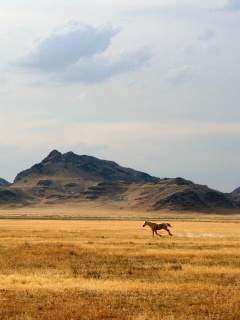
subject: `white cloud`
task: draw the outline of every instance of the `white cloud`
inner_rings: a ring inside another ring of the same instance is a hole
[[[224,7],[223,6],[223,10],[228,11],[236,11],[240,10],[240,1],[238,0],[228,0]]]
[[[168,72],[167,77],[168,82],[173,85],[178,85],[183,83],[191,81],[191,80],[196,78],[199,76],[197,68],[193,66],[185,65],[184,66],[177,68],[172,69]]]
[[[236,12],[240,10],[240,1],[238,0],[227,0],[224,6],[220,7],[221,8],[211,10],[211,12],[216,12],[220,11],[227,12]]]
[[[90,83],[99,82],[123,72],[134,71],[146,63],[149,59],[151,55],[149,48],[143,47],[123,49],[120,53],[108,53],[112,38],[116,36],[120,30],[119,28],[113,28],[111,24],[108,24],[97,27],[84,24],[78,21],[71,21],[66,24],[59,26],[49,32],[45,35],[35,40],[30,51],[23,58],[19,59],[15,65],[27,71],[39,71],[43,73],[48,74],[56,81],[63,82],[75,82]]]
[[[110,25],[104,25],[97,28],[89,25],[86,25],[78,21],[71,21],[66,24],[57,27],[52,30],[46,35],[34,40],[32,51],[23,59],[18,64],[23,67],[27,67],[47,72],[54,72],[62,69],[78,61],[79,59],[101,53],[109,47],[111,39],[114,36],[119,32],[119,29],[115,29]]]
[[[205,30],[203,34],[199,37],[199,40],[206,41],[213,39],[215,35],[214,31],[212,29],[209,29]]]
[[[61,74],[56,75],[56,80],[60,77],[62,81],[71,82],[93,83],[100,82],[115,75],[130,71],[135,71],[147,62],[151,58],[151,53],[148,47],[144,47],[140,48],[129,48],[125,49],[120,52],[115,52],[111,54],[96,55],[80,59],[76,64],[69,67],[66,71]]]

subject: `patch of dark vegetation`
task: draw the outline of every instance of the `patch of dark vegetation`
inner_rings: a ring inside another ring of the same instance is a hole
[[[69,188],[78,186],[78,184],[74,183],[67,183],[69,184],[65,184],[64,187]]]
[[[66,198],[66,196],[61,194],[52,194],[50,195],[49,195],[45,198],[48,199],[52,199],[53,198],[58,199],[62,199]]]
[[[180,186],[181,185],[189,185],[187,186],[191,185],[195,185],[194,184],[192,181],[183,179],[184,178],[178,177],[174,179],[173,178],[173,183],[175,183],[175,184]]]
[[[52,185],[53,181],[51,180],[39,180],[37,184],[37,186],[41,186],[48,187],[51,185]]]

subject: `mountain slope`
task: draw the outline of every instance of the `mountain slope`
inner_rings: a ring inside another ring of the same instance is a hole
[[[67,203],[73,203],[80,206],[86,204],[94,206],[112,208],[143,211],[173,210],[180,211],[184,210],[202,212],[226,212],[240,210],[240,204],[239,197],[233,194],[227,194],[208,188],[207,186],[196,184],[191,181],[180,178],[166,178],[162,179],[150,176],[150,175],[133,169],[121,167],[116,163],[112,161],[103,160],[93,157],[84,155],[80,156],[70,152],[63,154],[54,149],[50,154],[39,163],[34,165],[30,168],[19,173],[16,177],[13,184],[7,188],[1,188],[0,193],[0,204],[5,205],[27,205],[32,204],[51,205]]]

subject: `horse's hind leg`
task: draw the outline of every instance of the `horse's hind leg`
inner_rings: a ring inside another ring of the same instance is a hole
[[[169,235],[172,236],[173,236],[173,233],[172,235],[169,229],[166,229],[167,232],[168,230]]]

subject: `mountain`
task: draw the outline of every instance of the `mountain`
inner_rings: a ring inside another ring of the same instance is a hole
[[[231,194],[231,196],[235,203],[240,207],[240,187],[236,188]]]
[[[232,194],[221,193],[220,191],[211,189],[204,185],[200,185],[180,177],[176,178],[167,178],[161,179],[140,171],[129,168],[122,167],[113,161],[103,160],[90,156],[84,155],[79,155],[69,152],[63,154],[54,149],[50,154],[39,163],[34,165],[30,168],[19,173],[16,177],[13,184],[7,188],[0,188],[0,205],[20,205],[22,206],[31,204],[38,205],[53,205],[57,203],[73,203],[79,205],[86,203],[111,208],[145,211],[158,211],[163,209],[180,211],[184,210],[202,212],[226,212],[240,210],[240,203],[239,198]]]
[[[235,189],[232,193],[233,194],[240,194],[240,187],[239,187]]]
[[[11,185],[12,184],[4,179],[0,178],[0,187],[7,187]]]
[[[115,182],[119,181],[132,182],[155,182],[159,179],[148,174],[128,168],[121,167],[116,163],[112,161],[103,160],[90,156],[84,155],[80,156],[70,152],[63,154],[56,150],[53,150],[41,163],[37,164],[26,170],[19,173],[14,180],[14,184],[25,181],[24,183],[38,180],[40,176],[55,180],[63,177],[66,179],[77,179],[88,182],[90,181],[95,182],[113,181]]]
[[[153,198],[152,206],[153,210],[160,210],[166,208],[173,210],[190,210],[205,212],[210,212],[215,210],[224,209],[238,209],[238,205],[230,195],[221,192],[216,190],[211,189],[204,185],[195,184],[191,181],[179,177],[171,179],[167,178],[161,180],[155,184],[155,187],[149,195],[149,199]]]

